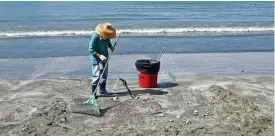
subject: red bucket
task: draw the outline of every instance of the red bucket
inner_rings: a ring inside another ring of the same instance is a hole
[[[158,74],[147,74],[140,72],[138,72],[139,84],[140,87],[145,88],[156,88],[157,86],[157,82]]]

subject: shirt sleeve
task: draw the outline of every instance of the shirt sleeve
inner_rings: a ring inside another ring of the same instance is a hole
[[[92,37],[89,43],[89,50],[90,54],[95,55],[97,53],[95,49],[96,41],[96,39]]]
[[[112,45],[110,39],[107,40],[107,45],[108,47],[112,47]]]

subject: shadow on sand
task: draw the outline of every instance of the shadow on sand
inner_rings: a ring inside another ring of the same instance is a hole
[[[118,106],[127,102],[132,99],[127,99],[129,100],[126,100],[117,104],[111,106],[103,109],[99,109],[100,113],[100,116],[97,117],[101,117],[104,116],[107,111],[112,108]]]
[[[166,91],[162,91],[162,89],[157,89],[160,88],[169,88],[174,87],[178,85],[177,83],[165,82],[161,82],[163,83],[158,83],[158,88],[152,89],[147,88],[143,89],[135,90],[131,90],[132,95],[137,96],[135,95],[142,94],[159,95],[164,95],[169,93]],[[117,104],[111,106],[103,109],[99,109],[100,113],[101,114],[97,116],[100,117],[104,116],[105,113],[110,109],[126,102],[132,99],[130,97],[129,99],[123,102],[121,102]],[[102,95],[98,97],[106,97],[123,96],[128,96],[129,94],[129,92],[127,91],[123,92],[116,92],[112,94],[114,95]]]
[[[177,83],[167,82],[160,82],[162,83],[158,83],[158,88],[169,88],[174,87],[179,85]]]
[[[163,83],[158,83],[158,84],[157,88],[153,89],[145,88],[146,89],[132,90],[131,89],[132,95],[144,94],[157,95],[164,95],[169,93],[165,91],[162,91],[163,88],[169,88],[174,87],[179,85],[177,83],[165,82],[161,82]],[[127,91],[123,92],[119,92],[113,93],[114,95],[119,96],[124,96],[129,95],[129,92]],[[157,89],[160,88],[162,89]]]
[[[131,90],[133,96],[134,95],[143,94],[158,95],[163,95],[168,94],[168,92],[159,90],[151,89],[144,89],[142,90]],[[113,93],[114,95],[119,96],[124,96],[129,95],[129,92],[127,91],[123,92],[119,92]]]

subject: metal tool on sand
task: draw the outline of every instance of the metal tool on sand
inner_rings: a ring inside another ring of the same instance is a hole
[[[132,95],[131,91],[128,87],[127,83],[124,79],[120,78],[117,78],[121,81],[122,81],[123,84],[126,88],[132,99],[134,99],[133,95]]]

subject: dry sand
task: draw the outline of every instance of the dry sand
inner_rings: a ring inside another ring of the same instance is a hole
[[[147,89],[139,88],[136,80],[132,79],[127,81],[131,90],[135,96],[139,96],[139,99],[131,99],[124,86],[120,84],[117,88],[118,100],[114,101],[109,97],[100,97],[98,101],[101,107],[101,116],[98,117],[82,114],[73,113],[71,109],[76,101],[88,99],[90,91],[90,82],[89,78],[28,80],[0,80],[0,126],[1,130],[0,135],[17,135],[22,136],[31,135],[64,135],[68,136],[83,135],[119,135],[130,136],[153,135],[157,136],[166,135],[190,135],[217,136],[224,135],[233,136],[250,135],[273,136],[273,119],[274,103],[273,98],[274,92],[273,83],[274,79],[272,75],[226,76],[181,76],[161,75],[159,79],[159,88]],[[109,80],[108,87],[111,91],[116,80]],[[147,96],[148,100],[144,100]]]

